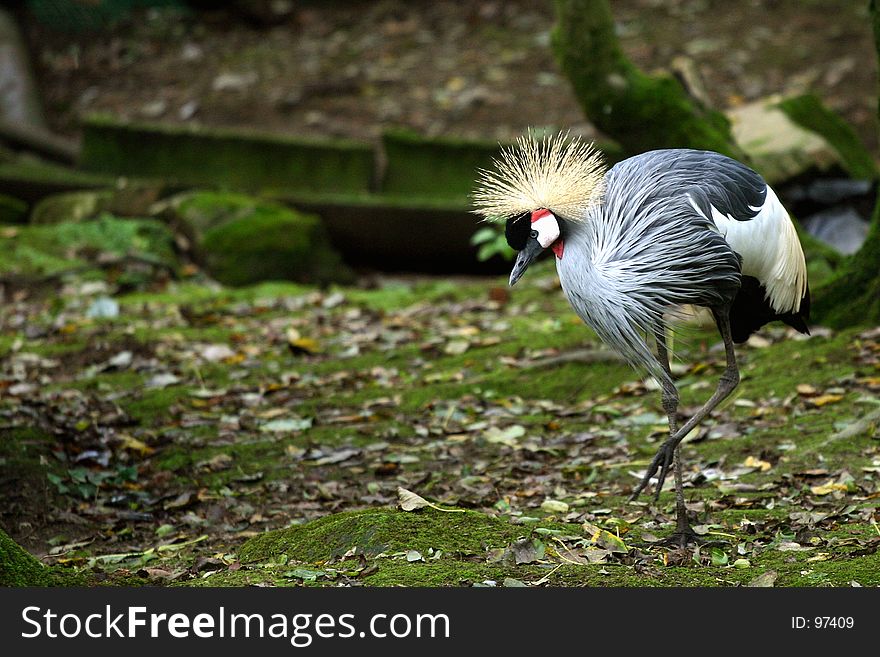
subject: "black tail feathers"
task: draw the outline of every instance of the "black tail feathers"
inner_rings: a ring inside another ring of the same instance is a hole
[[[810,292],[808,286],[801,302],[799,310],[795,313],[778,314],[772,308],[766,298],[766,290],[755,277],[743,276],[741,286],[731,306],[730,313],[730,322],[733,341],[739,343],[747,341],[750,335],[769,322],[778,320],[805,334],[810,334],[807,324],[810,311]]]

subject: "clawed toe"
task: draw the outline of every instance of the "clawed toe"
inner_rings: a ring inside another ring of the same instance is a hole
[[[667,440],[658,450],[648,467],[640,483],[634,490],[630,499],[631,501],[636,500],[641,493],[647,486],[652,478],[659,469],[658,480],[655,489],[654,499],[657,500],[665,482],[666,477],[672,464],[675,446],[671,444],[671,440]]]

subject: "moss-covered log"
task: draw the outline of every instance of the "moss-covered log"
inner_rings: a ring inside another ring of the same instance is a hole
[[[556,0],[557,21],[553,34],[553,47],[559,65],[571,82],[576,96],[588,117],[603,132],[620,143],[631,154],[664,147],[687,147],[714,150],[744,160],[744,153],[734,144],[728,120],[720,113],[704,107],[690,97],[675,78],[667,75],[648,76],[632,64],[623,52],[616,37],[613,17],[607,0]]]
[[[846,261],[834,277],[817,291],[814,306],[814,316],[823,323],[837,327],[859,324],[880,324],[880,201],[874,211],[868,235],[861,249]],[[875,40],[875,48],[880,56],[880,11],[878,11],[877,0],[871,0],[870,8]]]
[[[266,280],[291,280],[324,284],[332,282],[343,283],[351,282],[353,275],[329,241],[321,219],[313,214],[302,213],[282,205],[255,197],[229,192],[197,191],[181,195],[170,200],[164,212],[164,217],[191,240],[196,259],[212,276],[225,285],[237,286],[252,284]]]
[[[314,140],[217,128],[128,122],[105,116],[91,116],[84,121],[81,164],[87,171],[171,181],[189,185],[208,185],[245,190],[292,190],[308,192],[365,193],[370,192],[374,166],[374,154],[371,145],[342,139]]]
[[[799,96],[785,99],[780,102],[778,106],[792,121],[804,128],[821,136],[836,150],[840,157],[840,163],[851,177],[870,180],[878,178],[878,168],[869,152],[862,143],[852,127],[836,113],[825,106],[819,98],[811,93]]]

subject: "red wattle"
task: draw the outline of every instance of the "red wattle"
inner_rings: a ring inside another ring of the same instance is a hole
[[[553,251],[558,259],[562,259],[564,250],[564,242],[562,238],[558,238],[550,247]]]

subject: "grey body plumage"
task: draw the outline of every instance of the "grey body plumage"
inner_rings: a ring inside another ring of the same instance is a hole
[[[679,442],[739,385],[739,376],[734,347],[767,322],[780,319],[802,332],[808,332],[809,294],[804,256],[792,222],[776,195],[759,174],[738,162],[717,153],[682,149],[656,150],[621,161],[602,176],[601,160],[589,147],[560,135],[539,141],[525,136],[516,148],[504,151],[497,173],[483,171],[475,199],[477,211],[489,220],[505,220],[508,243],[519,252],[509,279],[514,286],[537,255],[549,248],[554,252],[562,290],[576,313],[611,347],[635,367],[651,373],[662,386],[662,405],[669,419],[670,437],[662,444],[632,496],[636,498],[658,471],[657,496],[672,465],[675,475],[677,530],[674,536],[682,543],[695,537],[687,522]],[[726,368],[712,397],[681,427],[677,415],[679,395],[671,375],[666,339],[670,320],[683,305],[706,306],[712,313],[725,346]],[[656,356],[649,346],[653,338]]]
[[[606,342],[633,365],[646,370],[659,379],[667,379],[644,338],[667,330],[667,317],[683,305],[720,306],[731,302],[740,286],[741,260],[710,220],[695,210],[689,199],[688,192],[744,217],[752,213],[748,202],[758,200],[732,192],[728,181],[738,176],[725,173],[738,163],[713,153],[668,150],[650,152],[622,161],[606,173],[604,201],[592,207],[586,221],[565,223],[565,255],[556,262],[563,291],[577,314]]]

